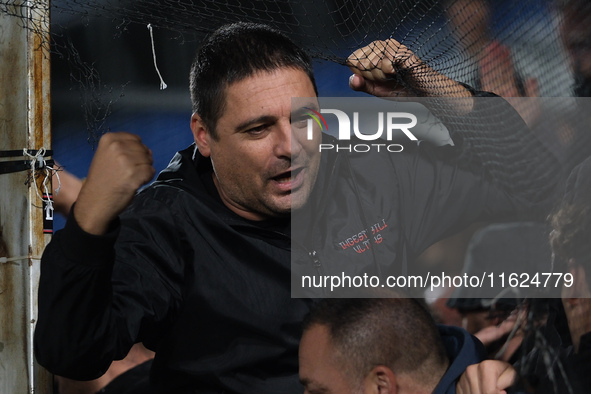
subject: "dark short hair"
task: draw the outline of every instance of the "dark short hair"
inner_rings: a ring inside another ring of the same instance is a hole
[[[323,325],[329,330],[331,342],[343,367],[352,376],[362,380],[376,365],[385,365],[397,373],[407,373],[423,383],[432,383],[437,384],[447,368],[448,361],[443,343],[433,319],[429,313],[417,300],[409,298],[359,298],[353,299],[334,298],[321,300],[315,304],[304,322],[304,331],[315,325]]]
[[[304,71],[310,78],[317,96],[317,90],[310,56],[302,49],[281,32],[266,25],[250,23],[234,23],[220,28],[211,34],[205,41],[198,51],[191,68],[190,77],[190,90],[192,102],[192,110],[200,116],[210,134],[215,138],[216,134],[215,128],[218,120],[223,113],[225,106],[225,96],[226,88],[233,83],[238,82],[261,71],[269,72],[282,68],[292,68]]]

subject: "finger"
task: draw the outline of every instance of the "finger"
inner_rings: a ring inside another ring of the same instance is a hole
[[[348,57],[347,61],[347,65],[351,68],[351,67],[357,69],[361,71],[365,70],[369,63],[362,64],[362,61],[365,61],[370,53],[374,50],[369,46],[367,46],[356,50]]]
[[[136,167],[138,175],[138,184],[139,182],[138,188],[143,185],[147,183],[154,177],[155,173],[155,168],[150,164],[144,164],[136,166]]]
[[[148,150],[147,152],[142,152],[137,154],[137,157],[135,157],[129,162],[139,165],[147,164],[148,165],[152,165],[153,163],[153,158],[151,154],[151,151]]]
[[[395,70],[394,61],[397,61],[396,56],[396,46],[402,46],[394,40],[390,40],[391,43],[389,47],[384,41],[375,41],[365,47],[361,48],[356,51],[348,58],[347,63],[353,72],[362,76],[368,80],[381,81],[393,78],[390,74],[394,74]]]
[[[380,70],[379,66],[384,56],[384,44],[381,42],[374,42],[368,46],[364,52],[365,57],[358,60],[360,68],[361,74],[365,78],[371,80],[381,80],[385,79],[384,73]]]
[[[349,68],[353,73],[361,76],[365,79],[373,79],[372,71],[375,67],[372,65],[371,60],[367,58],[358,59],[354,62],[348,64],[350,64]]]
[[[102,142],[104,144],[108,144],[114,141],[141,141],[141,137],[133,133],[123,132],[108,132],[103,135],[99,141],[99,146]]]
[[[357,91],[364,91],[365,84],[365,80],[361,75],[357,74],[354,74],[350,76],[349,81],[349,85],[352,90]]]
[[[414,56],[413,52],[409,48],[395,40],[391,39],[392,40],[388,40],[387,45],[384,51],[385,55],[385,58],[391,60],[391,67],[393,67],[393,72],[396,67],[400,67],[407,68],[414,67],[418,61]],[[387,67],[387,64],[384,64],[384,67]]]
[[[517,375],[515,370],[509,363],[496,360],[487,360],[478,365],[479,377],[482,393],[497,393],[501,390],[511,386],[514,382]]]
[[[539,91],[538,82],[536,78],[528,78],[525,82],[524,86],[525,94],[526,97],[538,97],[539,95]]]
[[[487,345],[503,337],[512,331],[516,323],[515,320],[506,320],[498,326],[487,327],[481,330],[474,334],[483,344]]]
[[[100,139],[96,156],[116,154],[121,154],[125,156],[132,154],[140,153],[146,155],[150,152],[149,148],[141,142],[141,138],[136,135],[128,133],[107,133]]]
[[[143,144],[138,144],[136,145],[129,145],[124,148],[126,153],[130,156],[134,157],[136,160],[149,162],[153,162],[153,157],[152,152],[150,148]]]
[[[349,67],[353,67],[363,71],[371,70],[376,67],[378,62],[383,56],[383,52],[385,45],[382,41],[374,41],[368,45],[359,49],[355,51],[349,56],[347,60],[347,64]]]
[[[120,154],[124,157],[139,159],[143,158],[151,160],[152,152],[150,148],[142,142],[140,137],[136,135],[127,133],[117,133],[115,137],[111,138],[102,146],[103,150],[108,150],[113,153]]]
[[[516,370],[512,367],[509,364],[506,369],[501,373],[497,382],[497,389],[502,390],[503,390],[512,386],[516,381],[518,376]]]
[[[385,74],[387,78],[392,78],[393,76],[396,72],[396,64],[395,66],[396,59],[389,56],[386,56],[380,61],[377,67],[381,70],[383,74]]]
[[[474,364],[467,367],[463,374],[462,374],[456,387],[458,394],[463,394],[480,393],[480,382],[479,377],[478,364]]]
[[[368,56],[361,58],[360,58],[358,62],[360,71],[365,72],[371,72],[375,67],[375,65],[372,60],[373,56],[372,54],[368,54]]]
[[[390,88],[384,87],[383,84],[377,83],[371,80],[366,79],[359,75],[354,75],[350,82],[350,86],[353,90],[358,91],[364,92],[377,97],[391,97],[397,93]]]
[[[393,40],[393,43],[384,48],[383,55],[377,66],[390,80],[393,76],[401,70],[410,70],[415,68],[421,64],[420,60],[405,46]]]
[[[368,45],[363,47],[356,50],[348,57],[347,62],[353,64],[358,61],[358,60],[367,56],[367,55],[371,50]]]
[[[143,156],[147,158],[152,156],[152,152],[150,148],[145,145],[146,144],[127,141],[128,142],[118,141],[121,145],[116,149],[120,149],[120,151],[126,155],[133,156],[141,157]]]
[[[383,81],[392,77],[386,74],[393,74],[394,67],[390,58],[387,58],[384,52],[384,47],[385,46],[381,45],[375,48],[379,50],[370,55],[369,59],[373,67],[371,71],[371,80],[378,81]]]
[[[482,367],[478,369],[479,373],[480,392],[484,394],[494,393],[498,392],[497,388],[498,374],[496,373],[485,373]]]
[[[380,67],[375,67],[371,72],[371,77],[370,79],[374,81],[383,81],[387,80],[391,78],[391,76],[387,76]]]
[[[355,74],[350,77],[349,83],[351,88],[356,91],[359,91],[374,95],[375,86],[372,81],[365,78],[361,75]]]
[[[141,142],[141,138],[139,135],[127,132],[116,132],[118,133],[113,133],[115,134],[119,137],[124,140],[128,140]]]

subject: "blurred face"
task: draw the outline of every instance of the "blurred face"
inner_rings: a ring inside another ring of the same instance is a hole
[[[203,125],[198,115],[193,115],[191,125],[196,142],[202,155],[211,158],[214,170],[214,182],[224,204],[234,212],[250,220],[261,220],[289,215],[292,209],[298,209],[305,204],[315,183],[320,161],[319,145],[322,133],[315,131],[313,140],[307,140],[307,124],[301,120],[294,124],[292,133],[291,110],[291,97],[311,97],[310,102],[301,107],[318,108],[315,92],[311,81],[303,71],[290,68],[282,68],[271,72],[261,72],[227,87],[225,111],[217,122],[217,139],[212,138]]]
[[[452,27],[459,40],[463,42],[466,46],[472,45],[482,38],[487,37],[489,13],[488,6],[485,0],[453,0],[448,3],[448,15],[452,23]]]
[[[563,15],[564,20],[561,26],[561,37],[570,56],[574,71],[579,74],[577,77],[581,78],[591,79],[591,5],[583,9],[577,8],[567,9]]]
[[[335,350],[331,343],[329,330],[324,325],[312,325],[312,326],[304,332],[300,343],[299,354],[299,372],[300,380],[305,388],[305,394],[346,394],[363,393],[365,392],[361,386],[355,387],[350,382],[350,377],[345,374],[344,369],[340,364],[335,356]]]

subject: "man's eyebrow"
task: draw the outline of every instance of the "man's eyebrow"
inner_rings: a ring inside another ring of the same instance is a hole
[[[327,393],[329,393],[329,390],[325,387],[317,383],[315,383],[311,380],[307,378],[300,378],[300,383],[310,391],[320,394]],[[312,388],[308,387],[312,385]]]
[[[255,118],[249,119],[239,124],[235,129],[236,131],[240,131],[246,129],[251,126],[257,124],[271,123],[275,123],[277,119],[275,118],[277,117],[267,115],[263,115]]]
[[[311,103],[307,105],[296,109],[294,109],[291,113],[291,117],[294,118],[299,118],[304,116],[308,114],[312,110],[317,112],[321,111],[320,110],[317,104],[313,104]]]

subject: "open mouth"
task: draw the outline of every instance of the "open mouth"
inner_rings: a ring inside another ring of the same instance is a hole
[[[292,181],[292,179],[296,178],[301,172],[303,168],[298,168],[290,171],[287,171],[276,176],[272,178],[275,181],[281,184],[285,184],[293,182]]]

